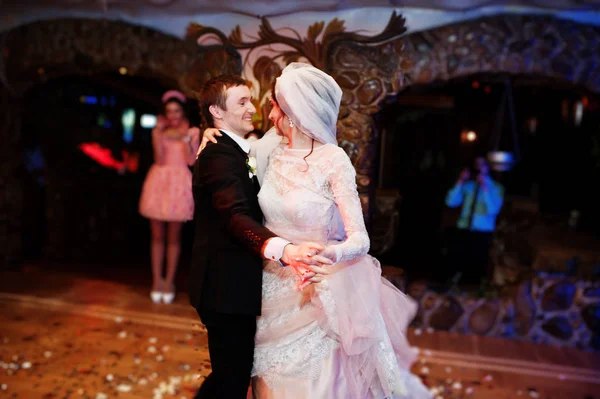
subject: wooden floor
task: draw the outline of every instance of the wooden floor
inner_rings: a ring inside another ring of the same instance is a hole
[[[138,279],[129,272],[100,273],[93,271],[52,271],[31,267],[19,272],[0,272],[0,398],[92,398],[192,398],[198,386],[210,371],[205,333],[194,311],[187,303],[187,296],[181,292],[173,305],[154,305],[147,297],[147,276]],[[409,342],[421,348],[421,355],[413,369],[435,393],[437,398],[552,398],[577,399],[600,398],[600,356],[580,351],[517,341],[411,329],[409,333]]]

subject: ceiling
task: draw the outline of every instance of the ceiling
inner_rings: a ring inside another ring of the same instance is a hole
[[[272,16],[307,11],[337,11],[368,7],[392,7],[397,8],[410,7],[452,11],[469,11],[484,7],[530,7],[549,10],[600,11],[600,0],[435,0],[225,0],[67,0],[0,0],[0,14],[9,13],[13,16],[48,11],[66,13],[72,12],[95,13],[100,12],[123,13],[131,15],[149,14],[178,15],[191,15],[221,13],[233,13],[254,16]]]

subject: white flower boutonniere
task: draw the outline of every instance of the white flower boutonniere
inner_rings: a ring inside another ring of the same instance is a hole
[[[257,167],[256,159],[253,157],[248,157],[246,161],[246,165],[248,169],[249,173],[249,178],[253,178],[256,174],[256,165]]]

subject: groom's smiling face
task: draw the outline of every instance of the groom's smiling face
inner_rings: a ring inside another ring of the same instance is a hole
[[[226,93],[225,110],[219,109],[219,116],[215,119],[220,121],[220,127],[242,136],[254,130],[252,119],[253,115],[256,113],[256,109],[252,103],[252,96],[248,87],[244,85],[230,87]]]

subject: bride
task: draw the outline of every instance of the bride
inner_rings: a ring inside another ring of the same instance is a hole
[[[410,347],[405,337],[405,331],[415,312],[415,304],[381,276],[380,263],[368,254],[369,242],[355,181],[355,171],[346,153],[336,143],[336,124],[342,92],[333,78],[320,70],[307,64],[291,63],[274,84],[271,101],[273,107],[269,116],[283,141],[270,155],[259,198],[268,229],[292,242],[312,241],[327,246],[322,254],[335,261],[331,268],[312,270],[318,274],[310,280],[320,284],[311,284],[290,267],[284,267],[278,262],[267,262],[263,272],[262,316],[258,318],[253,373],[253,395],[260,399],[350,398],[431,398],[429,392],[417,377],[411,374],[409,369],[416,356],[416,350]],[[341,215],[346,235],[343,241],[335,240],[337,215]]]

